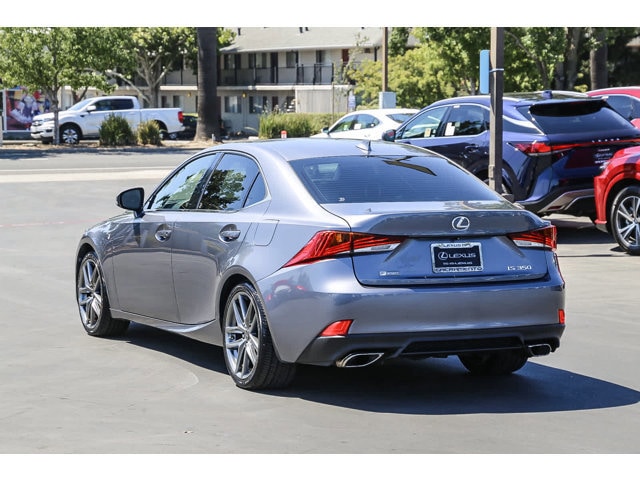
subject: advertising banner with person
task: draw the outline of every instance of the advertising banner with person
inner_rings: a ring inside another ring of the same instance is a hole
[[[50,111],[50,101],[39,91],[31,92],[25,88],[4,89],[3,94],[4,103],[3,106],[3,125],[5,131],[28,131],[31,125],[33,117],[38,114],[45,113]]]

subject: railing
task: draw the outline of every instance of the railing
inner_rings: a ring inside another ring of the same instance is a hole
[[[305,85],[329,85],[333,83],[342,83],[341,69],[339,72],[333,65],[313,65],[309,66],[299,65],[294,67],[249,68],[221,71],[218,85],[223,86],[266,85],[288,84]]]

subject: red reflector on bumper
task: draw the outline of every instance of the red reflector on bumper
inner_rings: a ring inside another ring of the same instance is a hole
[[[353,320],[342,320],[333,323],[328,326],[321,332],[320,337],[345,336],[348,332]]]

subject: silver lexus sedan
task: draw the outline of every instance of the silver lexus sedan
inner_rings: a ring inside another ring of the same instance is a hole
[[[238,386],[247,389],[285,388],[293,380],[297,364],[344,367],[365,367],[397,357],[424,358],[456,355],[471,373],[487,375],[509,374],[524,366],[528,358],[555,352],[565,327],[565,286],[556,257],[556,227],[506,200],[476,177],[444,157],[411,145],[362,140],[299,138],[220,144],[195,154],[173,171],[146,199],[142,188],[133,188],[118,194],[116,202],[125,212],[88,229],[80,239],[75,262],[77,300],[83,328],[92,336],[123,336],[130,322],[149,325],[222,347],[228,372]]]

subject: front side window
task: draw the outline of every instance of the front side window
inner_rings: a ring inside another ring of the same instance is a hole
[[[199,157],[185,165],[172,175],[153,196],[149,208],[152,210],[159,210],[194,209],[196,203],[206,174],[217,155],[216,154]]]
[[[338,122],[331,128],[330,132],[342,132],[346,131],[353,130],[357,115],[349,115]]]
[[[437,132],[446,113],[449,108],[448,106],[443,106],[441,107],[437,107],[424,111],[411,120],[405,127],[398,137],[400,139],[408,139],[415,138],[432,137],[436,136]]]
[[[457,105],[452,107],[442,135],[447,136],[464,136],[477,135],[488,129],[489,123],[489,111],[485,108],[478,105]]]
[[[237,210],[248,204],[247,199],[249,192],[252,191],[251,202],[256,203],[264,198],[264,187],[258,166],[251,158],[238,154],[226,153],[212,173],[203,191],[198,209],[221,211]],[[254,192],[252,188],[259,177],[259,183]],[[260,183],[262,187],[262,196],[260,196]]]

